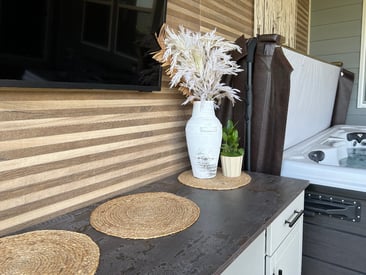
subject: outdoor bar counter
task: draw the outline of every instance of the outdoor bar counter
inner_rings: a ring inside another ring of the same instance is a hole
[[[107,235],[97,231],[90,225],[89,218],[92,211],[103,202],[91,205],[28,228],[21,231],[21,233],[33,230],[52,229],[58,229],[74,231],[89,235],[97,244],[100,250],[100,260],[96,274],[104,275],[109,274],[207,274],[220,273],[264,231],[268,226],[308,185],[307,181],[293,179],[257,173],[248,173],[252,178],[250,183],[237,189],[221,191],[204,190],[183,185],[177,179],[177,174],[128,192],[122,195],[146,192],[169,192],[190,199],[200,207],[200,215],[197,221],[190,227],[173,235],[151,239],[142,240],[124,239]]]

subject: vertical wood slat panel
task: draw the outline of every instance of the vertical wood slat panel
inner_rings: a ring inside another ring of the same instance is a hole
[[[185,98],[174,89],[169,89],[169,78],[164,75],[160,92],[144,93],[128,91],[43,89],[31,88],[0,88],[0,236],[81,207],[122,193],[135,187],[155,181],[167,176],[189,168],[184,131],[185,123],[191,112],[191,106],[180,106]],[[183,25],[195,31],[209,31],[217,27],[217,33],[232,41],[242,34],[251,37],[253,26],[253,0],[228,1],[198,0],[186,1],[168,0],[167,23],[174,28]]]

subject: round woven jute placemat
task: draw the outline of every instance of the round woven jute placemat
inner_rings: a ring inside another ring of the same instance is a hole
[[[236,189],[243,186],[247,185],[251,181],[251,177],[243,171],[240,177],[227,177],[223,176],[221,169],[218,169],[217,172],[216,177],[208,179],[200,179],[194,177],[191,170],[186,171],[181,173],[178,177],[178,181],[185,185],[196,188],[210,190],[229,190]]]
[[[198,206],[189,199],[165,192],[147,192],[123,196],[109,201],[97,207],[92,213],[90,219],[90,223],[96,230],[112,236],[131,239],[147,239],[160,237],[170,235],[182,231],[190,226],[199,218],[200,210]]]
[[[90,237],[84,234],[61,230],[42,230],[38,231],[33,231],[21,234],[0,238],[0,249],[1,253],[0,262],[0,274],[7,274],[11,275],[24,274],[30,275],[49,274],[63,274],[67,275],[74,274],[95,274],[99,263],[99,248]]]

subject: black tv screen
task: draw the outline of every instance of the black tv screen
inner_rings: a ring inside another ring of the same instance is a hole
[[[165,20],[166,10],[166,0],[0,0],[0,86],[7,87],[34,87],[108,89],[149,91],[160,90],[161,76],[161,66],[152,58],[150,53],[159,49],[154,36]]]

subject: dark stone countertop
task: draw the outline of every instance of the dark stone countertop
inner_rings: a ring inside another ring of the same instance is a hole
[[[89,235],[100,247],[100,261],[97,273],[101,275],[110,274],[205,274],[220,273],[282,212],[308,185],[307,181],[292,179],[257,173],[249,173],[253,180],[247,185],[238,189],[223,191],[212,191],[192,188],[179,183],[175,175],[127,193],[135,193],[161,191],[170,192],[191,199],[200,207],[200,216],[197,222],[187,229],[174,235],[148,240],[131,240],[108,236],[95,230],[89,223],[89,216],[92,211],[99,203],[80,209],[28,228],[22,232],[33,230],[50,229],[59,229],[75,231]]]

